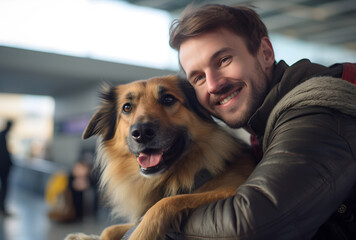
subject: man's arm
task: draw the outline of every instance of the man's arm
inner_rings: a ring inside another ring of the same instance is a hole
[[[203,206],[192,212],[185,220],[181,227],[182,232],[175,239],[309,239],[314,235],[318,228],[337,208],[340,203],[345,200],[356,180],[356,119],[325,108],[310,108],[308,109],[291,110],[282,115],[271,135],[271,140],[262,160],[245,184],[238,189],[236,196]]]

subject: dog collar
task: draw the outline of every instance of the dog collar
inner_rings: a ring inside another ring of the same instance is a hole
[[[207,182],[213,178],[213,177],[210,172],[206,169],[202,169],[195,175],[194,179],[194,183],[192,191],[194,191],[201,187],[203,185]]]
[[[195,174],[194,178],[194,182],[192,188],[190,189],[179,189],[176,195],[187,194],[191,193],[195,191],[207,182],[213,178],[212,174],[207,170],[208,169],[203,168]]]
[[[207,182],[213,178],[213,177],[210,172],[206,169],[202,169],[195,174],[194,181],[193,185],[191,189],[182,189],[178,190],[177,195],[186,194],[192,193],[193,192],[199,188]]]
[[[213,178],[213,177],[210,172],[206,169],[204,169],[206,168],[202,169],[196,173],[194,179],[194,183],[192,187],[192,189],[180,189],[177,194],[179,195],[182,194],[188,194],[193,192],[199,188],[207,182]]]

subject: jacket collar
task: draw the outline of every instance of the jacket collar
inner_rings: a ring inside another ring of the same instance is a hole
[[[272,109],[275,105],[277,101],[277,100],[274,96],[275,94],[270,90],[261,106],[257,109],[257,111],[253,114],[248,123],[248,125],[251,129],[255,135],[259,137],[263,135],[267,121],[267,119]],[[271,84],[270,89],[273,89],[280,81],[284,73],[289,66],[282,60],[274,66],[274,71]]]
[[[329,68],[321,65],[312,63],[307,59],[302,59],[289,67],[283,60],[279,62],[275,65],[271,84],[270,89],[264,100],[262,104],[252,116],[249,120],[248,125],[255,135],[260,139],[264,134],[268,118],[272,110],[279,101],[290,91],[295,87],[301,83],[313,77],[322,76],[326,76],[341,77],[342,71],[342,65],[335,65]]]

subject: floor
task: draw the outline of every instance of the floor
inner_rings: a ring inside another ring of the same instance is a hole
[[[14,169],[11,176],[9,195],[7,205],[11,215],[7,217],[0,216],[0,240],[63,240],[68,233],[79,232],[83,232],[89,234],[99,234],[105,227],[115,223],[119,223],[121,220],[114,220],[110,218],[108,209],[100,208],[96,217],[92,216],[86,216],[83,220],[72,223],[57,223],[50,220],[47,215],[49,209],[44,199],[44,195],[29,189],[27,189],[16,184],[14,179],[18,173]]]

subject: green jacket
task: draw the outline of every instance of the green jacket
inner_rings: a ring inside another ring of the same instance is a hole
[[[260,140],[261,145],[264,136],[263,157],[245,184],[238,189],[235,196],[198,208],[189,215],[182,224],[180,233],[176,234],[175,239],[310,239],[315,235],[319,228],[335,211],[351,192],[356,180],[356,115],[356,86],[339,79],[331,78],[314,78],[322,76],[341,77],[342,65],[335,66],[330,68],[311,63],[307,60],[302,60],[289,67],[282,61],[276,64],[271,88],[262,105],[249,120],[249,125]],[[296,88],[303,92],[312,92],[312,90],[303,91],[309,83],[316,84],[318,94],[307,95],[312,98],[305,101],[304,95],[300,100],[300,95],[295,93]],[[313,104],[313,100],[318,100],[322,95],[323,99],[334,99],[333,105],[326,101],[321,104]],[[340,84],[347,87],[336,87]],[[327,87],[322,86],[328,82]]]

